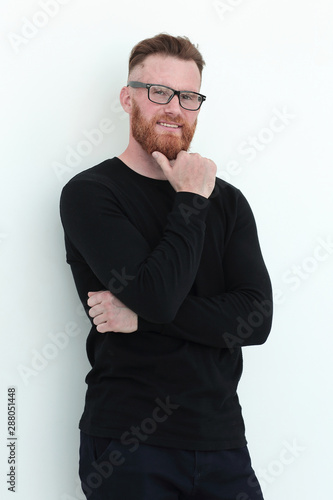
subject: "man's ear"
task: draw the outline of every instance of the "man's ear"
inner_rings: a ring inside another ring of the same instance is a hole
[[[122,88],[120,94],[120,102],[125,112],[129,113],[130,115],[132,107],[131,98],[129,91],[129,88],[126,86]]]

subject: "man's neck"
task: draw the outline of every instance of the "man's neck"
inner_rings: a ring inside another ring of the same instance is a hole
[[[153,179],[162,180],[166,180],[166,177],[157,163],[151,156],[138,145],[129,145],[127,148],[118,158],[130,168],[139,174]]]

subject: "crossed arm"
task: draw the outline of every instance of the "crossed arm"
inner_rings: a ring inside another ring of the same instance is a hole
[[[142,327],[165,334],[211,347],[232,349],[236,347],[252,345],[259,345],[265,342],[271,329],[273,307],[271,286],[268,274],[262,259],[253,259],[253,255],[247,253],[248,248],[243,248],[245,254],[241,256],[242,248],[240,248],[239,272],[249,266],[253,266],[253,273],[258,278],[255,283],[234,287],[225,293],[208,297],[200,297],[189,295],[185,298],[173,320],[166,325],[152,324],[143,320],[108,290],[89,292],[88,297],[89,314],[99,333],[116,332],[130,333],[138,330],[140,322]],[[231,241],[229,253],[234,255],[236,251],[232,246]],[[257,248],[253,248],[255,254],[261,255],[258,243]],[[228,266],[228,256],[225,262]]]
[[[152,251],[140,234],[121,213],[116,205],[96,206],[96,198],[102,201],[106,194],[104,186],[100,185],[92,197],[90,183],[82,182],[79,190],[69,190],[63,201],[64,225],[68,238],[80,251],[85,261],[103,286],[104,290],[89,292],[88,302],[89,314],[100,333],[113,332],[131,333],[137,330],[155,332],[219,348],[228,348],[232,345],[250,345],[263,343],[267,338],[271,325],[271,289],[269,277],[261,255],[253,215],[244,197],[239,198],[238,216],[224,255],[224,261],[226,292],[204,297],[190,295],[200,262],[205,235],[205,209],[187,225],[179,211],[179,204],[193,200],[193,192],[181,192],[180,188],[175,189],[178,193],[161,241]],[[110,261],[118,271],[124,270],[131,280],[119,293],[111,286]],[[112,226],[116,239],[105,239],[105,235],[109,233]],[[106,213],[106,217],[100,218],[100,212]],[[243,326],[250,321],[250,327]],[[165,283],[166,276],[168,280],[168,287]],[[100,222],[96,226],[97,216]]]
[[[113,332],[134,332],[139,329],[155,331],[163,334],[218,348],[230,348],[251,345],[258,345],[265,342],[270,331],[272,318],[272,294],[270,280],[262,258],[253,217],[246,201],[242,196],[239,209],[247,220],[235,227],[226,249],[224,257],[226,292],[205,297],[188,294],[183,300],[171,322],[163,325],[147,321],[136,314],[109,291],[101,291],[90,293],[88,298],[89,314],[100,333]]]

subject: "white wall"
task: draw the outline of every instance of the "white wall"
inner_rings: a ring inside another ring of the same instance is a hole
[[[152,1],[68,0],[1,0],[1,94],[1,207],[0,218],[1,296],[0,484],[0,498],[13,498],[7,490],[7,387],[17,387],[17,500],[81,500],[77,487],[78,435],[77,424],[82,411],[85,388],[84,377],[89,367],[85,354],[85,340],[88,330],[65,259],[62,230],[58,213],[59,195],[63,185],[78,172],[122,152],[127,143],[128,121],[118,102],[119,89],[126,82],[128,53],[137,41],[162,31],[187,36],[200,47],[206,61],[202,90],[206,97],[192,149],[217,161],[220,175],[241,189],[248,198],[256,217],[262,248],[276,293],[274,327],[266,345],[244,349],[245,366],[240,391],[252,460],[268,500],[329,498],[331,489],[332,404],[331,399],[333,228],[332,164],[333,10],[331,0],[223,0],[169,0],[166,4]],[[105,127],[100,144],[87,144],[86,133],[101,126]],[[255,136],[258,141],[256,150],[248,144]]]

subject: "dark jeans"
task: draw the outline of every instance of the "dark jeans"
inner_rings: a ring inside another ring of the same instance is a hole
[[[251,466],[251,462],[247,447],[237,449],[217,451],[190,451],[142,444],[132,449],[122,444],[120,440],[114,439],[97,438],[81,433],[80,458],[80,475],[82,487],[87,499],[92,500],[263,500],[261,490],[257,479]]]

